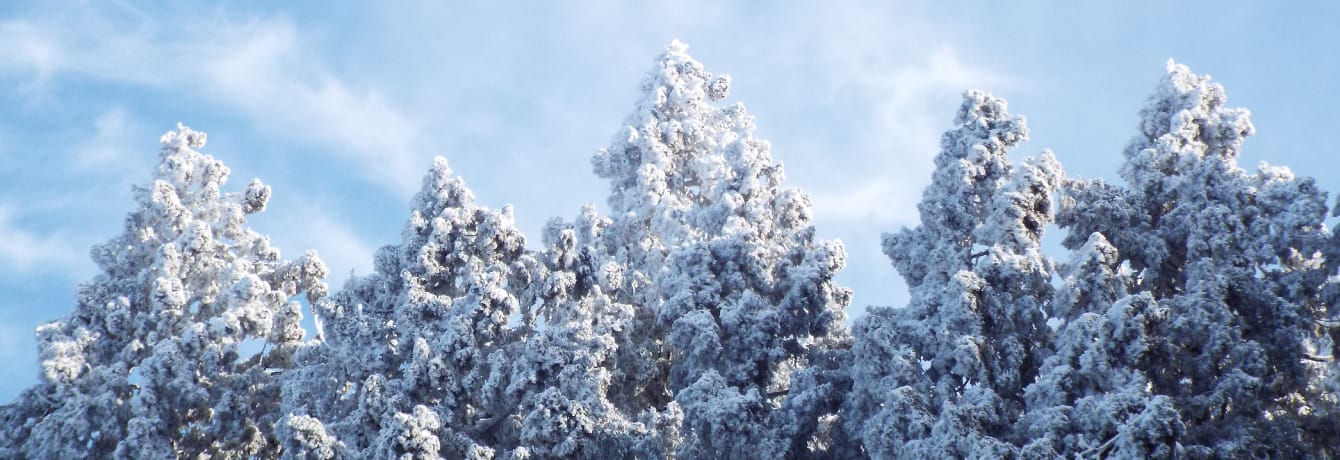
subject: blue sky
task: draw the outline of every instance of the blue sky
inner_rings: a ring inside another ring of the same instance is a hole
[[[878,250],[879,233],[916,223],[915,203],[929,176],[940,132],[947,127],[964,88],[982,88],[1009,99],[1011,111],[1027,116],[1033,135],[1019,157],[1052,148],[1071,176],[1114,178],[1122,147],[1135,131],[1136,114],[1171,57],[1226,84],[1231,105],[1249,108],[1258,131],[1240,162],[1249,169],[1263,159],[1315,177],[1326,190],[1340,190],[1340,173],[1331,136],[1340,132],[1339,83],[1340,3],[1303,1],[1282,6],[1248,2],[790,2],[572,2],[475,2],[328,7],[328,2],[226,6],[89,1],[0,5],[0,371],[0,402],[38,380],[33,328],[71,310],[75,285],[95,274],[87,249],[117,234],[132,203],[129,185],[146,181],[156,159],[158,137],[179,121],[210,134],[205,150],[231,166],[235,188],[257,176],[274,187],[270,210],[250,221],[290,257],[315,248],[331,268],[336,288],[352,273],[368,273],[373,249],[397,240],[409,198],[435,155],[445,156],[486,206],[514,205],[519,224],[534,239],[547,218],[574,216],[585,202],[603,205],[607,185],[590,173],[589,156],[608,143],[635,101],[637,84],[667,43],[680,38],[710,71],[733,75],[732,101],[744,102],[787,170],[788,183],[812,194],[820,236],[843,239],[850,255],[843,281],[857,290],[853,316],[870,304],[901,305],[908,297],[898,276]]]

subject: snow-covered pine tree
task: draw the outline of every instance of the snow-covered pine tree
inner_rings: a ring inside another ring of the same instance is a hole
[[[599,217],[594,208],[587,206],[573,223],[553,219],[545,229],[544,249],[539,255],[543,268],[534,285],[535,309],[523,309],[521,320],[527,330],[524,344],[513,360],[513,373],[508,390],[523,398],[521,443],[531,455],[546,458],[664,458],[674,451],[681,416],[673,406],[663,413],[648,407],[636,413],[626,413],[607,399],[611,382],[618,373],[618,345],[632,342],[633,306],[616,302],[606,293],[621,280],[617,264],[599,264],[594,244],[598,234],[609,220]]]
[[[1134,274],[1119,261],[1118,253],[1100,233],[1093,233],[1085,244],[1073,252],[1071,262],[1063,268],[1066,276],[1051,305],[1052,319],[1061,323],[1054,351],[1044,362],[1038,380],[1026,388],[1027,413],[1022,416],[1015,434],[1022,446],[1020,458],[1031,459],[1078,458],[1175,458],[1179,452],[1177,446],[1184,427],[1169,397],[1152,394],[1142,370],[1151,367],[1149,349],[1160,345],[1169,314],[1148,293],[1126,294],[1135,284]]]
[[[1039,242],[1045,226],[1051,221],[1053,192],[1060,184],[1062,172],[1050,152],[1012,168],[1006,153],[1028,135],[1023,118],[1008,115],[1005,101],[977,91],[968,91],[952,128],[943,136],[932,181],[919,204],[922,225],[884,236],[884,249],[911,289],[911,302],[904,309],[874,308],[856,326],[851,361],[852,388],[843,423],[851,437],[862,440],[866,454],[879,458],[1005,458],[1017,450],[1012,443],[1012,426],[1024,409],[1024,387],[1034,380],[1049,338],[1042,309],[1052,295],[1050,260],[1041,253]]]
[[[1320,394],[1314,384],[1321,369],[1334,366],[1334,362],[1316,363],[1312,354],[1324,308],[1319,293],[1326,279],[1321,257],[1327,235],[1324,225],[1325,197],[1310,178],[1295,178],[1287,169],[1263,165],[1251,175],[1235,164],[1244,140],[1255,131],[1246,110],[1227,108],[1223,86],[1170,61],[1167,73],[1141,113],[1140,132],[1126,148],[1121,174],[1127,185],[1123,188],[1094,181],[1077,181],[1067,190],[1071,203],[1059,214],[1058,223],[1070,229],[1064,245],[1075,250],[1095,232],[1102,233],[1137,273],[1137,290],[1150,295],[1169,316],[1139,361],[1153,393],[1170,398],[1185,426],[1181,456],[1205,458],[1321,455],[1334,449],[1333,429],[1323,429],[1317,418],[1336,413],[1334,394]]]
[[[315,305],[320,323],[320,340],[298,354],[305,368],[285,382],[284,405],[289,414],[279,431],[292,456],[314,458],[488,458],[509,455],[518,442],[521,421],[517,415],[519,398],[506,388],[520,331],[508,320],[533,301],[525,297],[537,264],[525,250],[523,237],[515,227],[509,207],[499,211],[478,207],[462,180],[452,175],[445,160],[438,157],[413,202],[400,244],[382,247],[376,254],[375,273],[350,280],[340,292]]]
[[[611,181],[611,220],[599,235],[597,264],[613,264],[618,274],[608,293],[615,303],[633,306],[632,335],[619,345],[619,365],[610,385],[610,401],[632,414],[651,409],[668,414],[676,403],[684,414],[678,455],[687,458],[805,456],[812,437],[822,428],[818,418],[838,410],[842,380],[829,371],[794,379],[817,361],[830,363],[850,339],[843,320],[851,292],[832,281],[846,261],[841,243],[816,240],[807,196],[798,190],[782,188],[782,167],[772,161],[768,142],[753,138],[753,121],[742,105],[717,106],[729,91],[729,77],[714,77],[687,54],[686,45],[672,42],[642,84],[642,98],[611,145],[593,158],[595,174]],[[803,411],[775,409],[791,398],[804,398],[806,403],[787,406]]]
[[[154,182],[134,190],[139,208],[127,215],[124,233],[91,250],[101,273],[79,287],[75,309],[67,318],[38,327],[43,381],[20,396],[15,405],[0,411],[0,458],[249,458],[274,456],[278,447],[270,435],[278,415],[278,384],[274,374],[290,367],[290,354],[303,337],[300,305],[290,299],[304,292],[313,303],[325,296],[324,266],[312,253],[287,263],[264,237],[245,227],[247,215],[264,210],[271,189],[255,180],[241,193],[221,194],[230,170],[221,162],[196,150],[205,144],[205,134],[182,126],[164,135]],[[265,344],[255,356],[241,356],[239,346],[249,340]]]

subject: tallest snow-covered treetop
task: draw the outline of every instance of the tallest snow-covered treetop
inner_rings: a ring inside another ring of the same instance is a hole
[[[692,215],[700,205],[723,197],[727,158],[723,149],[732,144],[741,144],[732,149],[737,163],[746,152],[758,157],[754,162],[769,168],[751,171],[756,186],[775,187],[782,178],[780,169],[772,166],[766,143],[751,138],[752,119],[746,116],[742,104],[721,108],[714,104],[729,94],[729,76],[714,77],[689,55],[685,44],[675,40],[662,56],[657,69],[648,73],[641,86],[642,97],[609,148],[599,151],[593,159],[594,173],[611,181],[611,194],[607,200],[616,219],[630,214],[638,216],[636,224],[664,232],[654,236],[668,240],[691,238]]]
[[[596,241],[609,272],[618,274],[610,292],[618,302],[634,305],[634,334],[620,352],[647,365],[626,367],[624,405],[661,408],[671,399],[683,409],[685,443],[678,452],[688,457],[753,456],[763,451],[781,455],[789,449],[806,448],[820,413],[835,410],[841,398],[830,394],[815,365],[836,366],[833,351],[844,347],[849,337],[844,321],[851,294],[832,279],[845,264],[845,251],[839,242],[815,240],[809,198],[799,190],[782,187],[783,170],[771,157],[769,143],[753,137],[754,123],[742,104],[719,104],[729,93],[730,77],[713,75],[689,55],[685,44],[673,41],[641,85],[641,98],[610,146],[592,158],[596,175],[609,180],[611,219]],[[804,397],[806,402],[795,407],[787,401]]]

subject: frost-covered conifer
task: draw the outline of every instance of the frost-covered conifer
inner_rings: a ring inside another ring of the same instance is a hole
[[[820,425],[817,419],[838,409],[840,383],[828,372],[797,379],[817,357],[830,361],[829,351],[845,347],[849,337],[843,322],[851,292],[832,281],[846,261],[841,244],[815,239],[809,200],[801,191],[782,188],[782,167],[772,161],[767,142],[753,138],[753,121],[741,104],[721,106],[716,103],[728,94],[730,79],[713,76],[687,54],[685,45],[674,42],[642,83],[642,98],[611,145],[593,159],[596,174],[611,181],[610,224],[600,232],[598,264],[613,264],[618,274],[608,293],[615,303],[632,305],[632,335],[619,345],[619,372],[612,376],[610,400],[627,410],[684,411],[679,455],[690,458],[803,456]],[[776,410],[792,397],[806,398],[804,410]]]
[[[528,332],[512,361],[513,371],[508,389],[523,401],[520,441],[529,454],[544,458],[662,458],[673,452],[680,417],[673,407],[662,413],[651,407],[635,411],[614,405],[608,397],[612,380],[619,374],[618,344],[631,342],[636,331],[632,328],[633,306],[615,301],[605,293],[621,279],[618,265],[599,263],[593,244],[608,220],[598,216],[588,205],[572,224],[555,219],[546,228],[543,240],[546,249],[539,254],[543,269],[533,285],[536,301],[533,310],[523,310],[522,321]]]
[[[374,274],[351,280],[341,291],[315,306],[320,315],[321,339],[299,355],[305,369],[285,382],[284,405],[291,415],[282,422],[281,434],[294,457],[413,458],[484,458],[511,453],[504,448],[517,446],[521,420],[516,415],[518,400],[507,388],[518,331],[508,320],[531,300],[524,297],[536,264],[524,248],[524,239],[515,228],[510,208],[498,211],[477,207],[463,181],[452,176],[445,160],[438,157],[415,198],[399,244],[384,247],[377,251]]]
[[[38,327],[43,381],[20,396],[17,405],[0,411],[0,458],[240,458],[273,456],[278,446],[270,435],[278,415],[278,386],[275,375],[290,367],[290,353],[303,337],[300,305],[289,299],[304,292],[310,301],[319,301],[325,293],[323,264],[312,254],[285,263],[266,238],[245,227],[246,215],[264,210],[271,189],[255,180],[242,193],[222,193],[229,171],[219,160],[193,150],[204,146],[205,134],[181,126],[163,136],[159,164],[152,184],[134,189],[139,207],[125,218],[125,233],[93,248],[92,256],[102,272],[79,287],[75,309],[67,318]],[[261,353],[242,357],[238,346],[248,340],[264,342]]]
[[[1093,233],[1086,243],[1075,251],[1051,308],[1054,320],[1062,323],[1053,354],[1044,361],[1038,380],[1026,388],[1027,412],[1021,419],[1015,435],[1023,446],[1020,457],[1034,459],[1111,457],[1116,458],[1173,458],[1178,454],[1177,443],[1184,429],[1175,407],[1167,396],[1153,394],[1142,370],[1151,367],[1149,349],[1160,345],[1169,314],[1148,293],[1126,294],[1135,281],[1131,272],[1119,263],[1118,253],[1100,233]]]
[[[1063,173],[1049,152],[1016,168],[1008,164],[1007,152],[1028,135],[1023,119],[1007,114],[1005,101],[980,92],[968,91],[953,126],[943,137],[934,175],[919,205],[923,225],[884,236],[884,249],[911,289],[911,303],[902,309],[874,308],[856,326],[851,365],[852,389],[843,423],[852,437],[862,440],[866,454],[879,458],[1004,458],[1017,450],[1011,443],[1012,426],[1024,408],[1024,387],[1034,380],[1049,337],[1042,309],[1052,295],[1050,260],[1041,254],[1039,243],[1045,225],[1051,220],[1053,190],[1058,187]]]
[[[1255,131],[1245,110],[1228,108],[1223,87],[1170,61],[1167,74],[1141,113],[1140,132],[1125,150],[1124,188],[1095,181],[1076,181],[1066,193],[1072,197],[1057,221],[1071,231],[1064,244],[1077,249],[1095,231],[1103,234],[1137,273],[1137,287],[1167,312],[1167,320],[1138,361],[1152,393],[1169,397],[1187,431],[1180,437],[1181,455],[1197,457],[1309,456],[1333,449],[1333,430],[1320,429],[1322,414],[1334,414],[1334,395],[1318,394],[1313,382],[1321,369],[1334,366],[1333,362],[1315,363],[1316,324],[1322,309],[1319,293],[1325,278],[1321,257],[1325,240],[1325,196],[1309,178],[1295,178],[1287,169],[1262,165],[1256,173],[1246,173],[1235,164],[1244,140]]]

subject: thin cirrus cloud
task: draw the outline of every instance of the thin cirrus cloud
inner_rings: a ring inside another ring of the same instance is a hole
[[[76,145],[72,150],[73,166],[77,172],[94,172],[121,177],[141,176],[138,164],[131,160],[130,151],[144,140],[134,138],[147,132],[122,108],[113,108],[102,113],[93,120],[93,130],[90,137]]]
[[[1012,85],[1009,78],[989,70],[971,66],[963,61],[952,46],[946,44],[935,48],[918,62],[883,63],[875,59],[854,59],[838,67],[847,69],[834,74],[846,77],[834,80],[841,90],[868,97],[865,109],[868,116],[862,117],[863,131],[870,134],[857,143],[857,154],[852,156],[846,171],[868,171],[857,181],[834,181],[813,190],[817,213],[834,220],[852,219],[890,224],[912,224],[918,220],[915,207],[902,205],[892,206],[871,206],[872,203],[887,202],[903,204],[918,202],[922,188],[928,183],[941,132],[950,125],[958,97],[966,88],[1003,89]]]
[[[404,193],[410,190],[399,178],[419,173],[419,166],[412,156],[419,136],[409,118],[384,102],[374,90],[354,90],[321,66],[320,60],[307,54],[291,22],[279,19],[235,22],[218,17],[185,21],[155,21],[144,17],[126,24],[114,24],[95,16],[82,14],[71,17],[59,15],[49,22],[13,21],[0,25],[0,71],[28,75],[27,87],[40,93],[64,82],[54,81],[63,76],[143,87],[173,93],[184,92],[251,119],[265,119],[256,126],[298,138],[354,163],[380,183]],[[82,27],[67,27],[67,23],[79,23]]]
[[[420,167],[413,152],[424,150],[414,142],[422,137],[409,118],[387,103],[373,89],[358,93],[322,69],[321,65],[305,55],[291,23],[273,22],[222,27],[239,40],[228,41],[229,45],[217,47],[204,45],[203,77],[215,95],[216,102],[267,120],[266,125],[302,136],[357,164],[381,183],[403,193],[409,193],[416,184],[402,179],[420,174]]]
[[[85,271],[87,250],[76,248],[68,244],[68,239],[61,234],[43,234],[24,228],[17,223],[12,205],[0,202],[0,265],[8,267],[6,271],[19,274],[60,275],[64,273]]]

